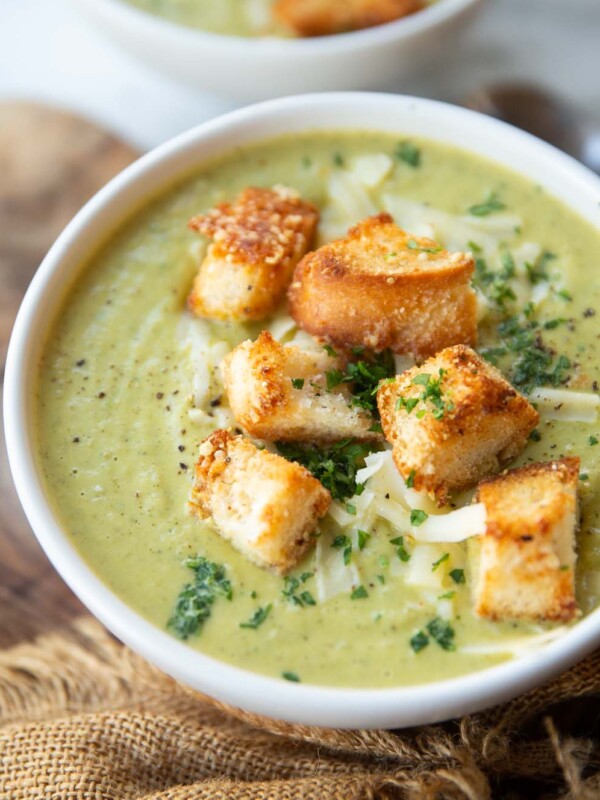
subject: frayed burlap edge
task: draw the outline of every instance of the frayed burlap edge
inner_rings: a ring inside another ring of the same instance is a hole
[[[85,616],[66,629],[0,653],[0,796],[16,800],[46,797],[80,800],[186,800],[190,798],[275,800],[336,800],[404,798],[455,800],[487,800],[508,784],[513,797],[549,797],[565,800],[589,800],[600,796],[600,751],[597,740],[562,732],[551,711],[564,700],[585,697],[596,703],[600,685],[600,651],[553,682],[500,707],[450,723],[403,731],[342,731],[281,723],[227,707],[177,684],[112,638],[99,623]],[[529,787],[519,796],[519,785]]]

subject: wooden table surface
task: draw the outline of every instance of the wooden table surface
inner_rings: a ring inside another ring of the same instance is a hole
[[[64,226],[89,197],[109,179],[138,156],[136,152],[93,124],[65,112],[28,103],[0,103],[0,298],[0,350],[1,378],[3,383],[6,352],[13,323],[21,300],[34,273],[50,245]],[[82,606],[52,567],[33,535],[17,498],[8,467],[4,437],[4,427],[0,426],[0,648],[28,639],[65,622],[83,611]]]

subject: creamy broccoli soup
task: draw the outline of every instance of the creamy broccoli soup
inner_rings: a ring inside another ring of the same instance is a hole
[[[597,606],[600,594],[600,532],[598,390],[600,285],[594,275],[600,259],[600,234],[540,187],[484,159],[436,143],[375,134],[330,133],[284,138],[235,152],[178,185],[137,214],[101,248],[69,291],[48,337],[40,364],[35,410],[40,467],[58,514],[76,547],[97,574],[119,597],[158,627],[186,637],[189,646],[230,663],[271,676],[335,686],[378,687],[415,684],[477,670],[514,657],[561,634],[565,625],[484,620],[472,611],[472,541],[419,543],[383,502],[396,499],[398,477],[386,450],[356,465],[363,492],[351,498],[336,490],[330,511],[320,523],[316,546],[285,579],[253,565],[205,522],[192,517],[186,509],[199,442],[217,428],[235,427],[217,366],[233,346],[267,328],[279,341],[302,343],[303,338],[284,308],[260,324],[211,323],[191,316],[184,303],[208,243],[187,228],[188,219],[251,186],[290,186],[321,209],[318,245],[343,235],[350,225],[384,209],[410,234],[431,236],[450,249],[471,251],[476,259],[475,283],[479,306],[479,352],[498,365],[515,386],[535,402],[542,419],[515,465],[573,455],[581,456],[580,490],[582,521],[577,537],[577,597],[583,615]],[[207,580],[212,601],[189,628],[182,595],[195,580]],[[424,498],[417,517],[441,512]]]
[[[302,33],[285,14],[281,19],[274,11],[275,0],[126,0],[126,2],[140,9],[179,24],[219,34],[248,37],[265,36],[290,37]],[[329,22],[330,17],[334,19],[340,15],[339,2],[331,3],[336,9],[328,14],[325,1],[323,13],[317,13],[316,3],[308,16],[315,19],[314,32],[309,35],[343,32]],[[424,5],[430,5],[439,0],[425,0]],[[360,12],[359,19],[364,18],[364,12]],[[324,26],[323,30],[318,29],[320,24]]]
[[[275,0],[201,0],[127,0],[127,2],[143,10],[183,25],[215,33],[247,37],[260,36],[291,36],[293,32],[277,21],[271,11]]]

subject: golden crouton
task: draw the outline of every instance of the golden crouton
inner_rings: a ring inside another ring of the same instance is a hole
[[[273,189],[246,188],[233,203],[222,203],[205,215],[194,217],[189,224],[192,229],[212,239],[188,299],[189,309],[198,316],[218,320],[260,320],[271,314],[283,299],[295,266],[311,245],[319,215],[317,209],[311,204],[303,201],[294,190],[277,187]]]
[[[305,351],[293,346],[281,346],[268,331],[263,331],[256,341],[245,341],[233,350],[225,359],[222,365],[225,387],[236,421],[253,437],[273,440],[331,442],[349,437],[361,439],[379,439],[381,435],[370,430],[375,420],[369,413],[349,406],[346,391],[339,387],[327,392],[326,372],[343,366],[340,359],[331,357],[322,349]]]
[[[420,10],[424,7],[424,0],[277,0],[274,7],[275,14],[284,24],[290,27],[300,36],[319,36],[366,28],[390,22]]]
[[[201,443],[195,471],[195,479],[189,502],[190,510],[202,519],[211,517],[219,533],[249,559],[259,566],[284,574],[293,568],[314,541],[313,535],[319,519],[325,515],[331,502],[330,493],[305,468],[280,456],[258,448],[253,443],[241,436],[234,436],[223,430],[217,430]]]
[[[397,468],[405,479],[410,479],[416,490],[427,492],[442,504],[450,492],[467,489],[482,479],[496,473],[519,454],[540,417],[532,405],[505,380],[499,371],[466,346],[458,345],[446,349],[424,363],[397,376],[395,380],[380,387],[377,398],[385,438],[393,445],[393,455]]]
[[[398,353],[410,353],[417,357],[427,357],[446,347],[456,344],[474,344],[476,340],[476,296],[469,283],[475,266],[472,256],[461,253],[449,253],[432,240],[407,234],[394,224],[390,214],[383,213],[362,222],[350,230],[346,238],[330,243],[309,254],[297,265],[288,294],[291,313],[298,325],[313,334],[340,346],[364,346],[376,350],[390,348]]]
[[[487,514],[486,532],[480,539],[481,547],[475,589],[476,611],[479,615],[493,619],[523,619],[561,621],[573,619],[577,613],[575,594],[575,533],[577,525],[577,489],[580,458],[570,457],[558,461],[531,465],[513,470],[481,484],[478,491],[478,501],[485,505]]]

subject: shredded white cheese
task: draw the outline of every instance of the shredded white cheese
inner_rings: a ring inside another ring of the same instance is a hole
[[[593,423],[597,421],[600,397],[594,393],[588,392],[577,392],[566,389],[559,389],[540,387],[533,390],[529,396],[530,401],[535,404],[544,418],[551,420],[560,420],[564,422],[576,422]]]

